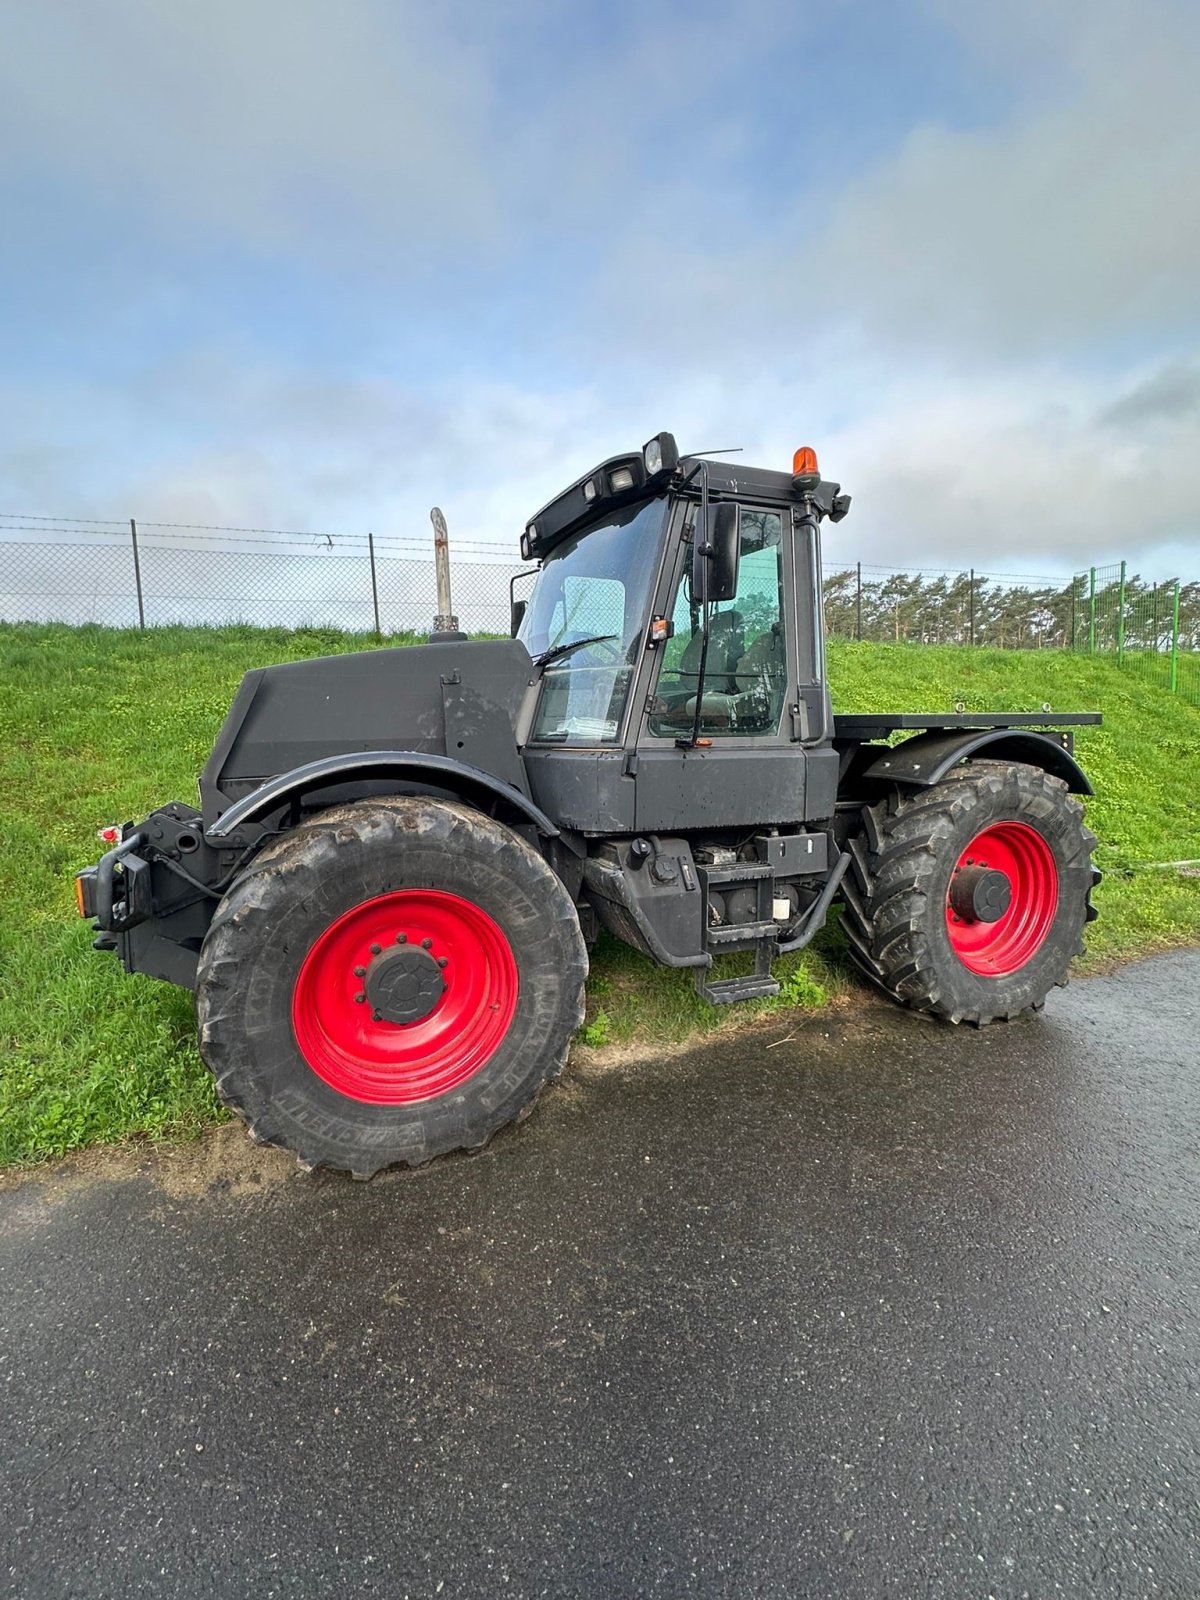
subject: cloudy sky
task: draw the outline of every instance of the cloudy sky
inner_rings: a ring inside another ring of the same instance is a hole
[[[511,544],[528,513],[592,462],[669,427],[686,449],[742,444],[749,462],[782,465],[806,442],[856,499],[829,552],[870,562],[1056,573],[1126,554],[1149,577],[1200,574],[1200,13],[1194,0],[744,0],[739,4],[609,0],[205,0],[0,0],[0,154],[4,231],[0,260],[0,512],[199,521],[424,536],[435,500],[460,536]]]

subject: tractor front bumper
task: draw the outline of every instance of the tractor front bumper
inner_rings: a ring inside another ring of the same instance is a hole
[[[75,874],[75,895],[80,916],[93,922],[95,950],[117,952],[127,971],[145,973],[185,987],[193,987],[198,953],[220,893],[224,860],[203,840],[199,815],[192,807],[173,802],[139,824],[125,823],[119,840],[95,864]]]
[[[82,870],[76,876],[76,899],[80,916],[94,920],[95,929],[102,935],[111,935],[123,931],[145,920],[153,911],[150,862],[136,852],[146,841],[143,833],[131,829],[121,841],[103,855],[98,863]],[[96,940],[99,948],[114,948],[112,939]]]

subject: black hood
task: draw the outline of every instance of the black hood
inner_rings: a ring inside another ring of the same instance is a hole
[[[396,751],[443,755],[480,769],[526,792],[525,778],[516,743],[516,727],[523,696],[533,676],[533,663],[524,645],[516,640],[460,641],[363,652],[277,665],[252,671],[244,678],[199,782],[206,819],[266,780],[325,757],[365,751]]]

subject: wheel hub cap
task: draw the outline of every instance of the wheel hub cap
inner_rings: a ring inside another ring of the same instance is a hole
[[[436,960],[425,949],[405,944],[374,957],[365,975],[364,992],[374,1021],[402,1025],[413,1023],[429,1015],[439,1002],[448,986]]]
[[[1012,894],[1011,884],[1003,871],[974,865],[957,870],[953,878],[950,891],[950,903],[953,911],[965,922],[997,923],[1009,908]]]

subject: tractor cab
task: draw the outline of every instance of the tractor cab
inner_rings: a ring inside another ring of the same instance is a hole
[[[658,435],[640,454],[611,458],[578,481],[529,521],[522,553],[541,562],[529,598],[514,605],[514,628],[538,668],[521,736],[532,793],[583,832],[735,825],[751,792],[768,801],[769,820],[779,823],[814,814],[805,805],[804,766],[796,747],[825,748],[829,770],[820,786],[832,813],[837,768],[829,743],[833,724],[825,682],[820,604],[820,521],[841,519],[850,504],[838,485],[821,482],[812,451],[798,451],[792,472],[737,468],[701,457],[679,457],[671,435]]]

